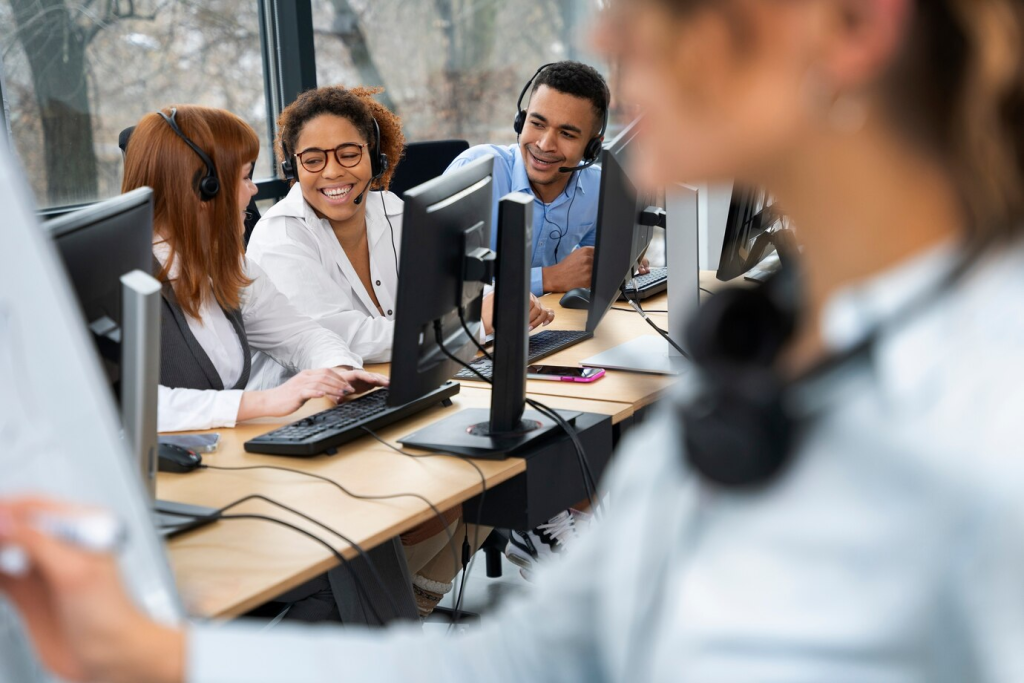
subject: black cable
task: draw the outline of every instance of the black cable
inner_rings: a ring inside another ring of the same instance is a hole
[[[626,300],[641,317],[646,322],[668,343],[673,347],[685,358],[692,361],[690,356],[680,345],[675,342],[667,332],[663,330],[647,317],[647,311],[644,311],[640,302],[639,293],[635,285],[635,278],[630,277],[630,281],[634,281],[633,292],[634,290],[634,298],[630,299],[625,281],[619,288]]]
[[[390,603],[396,617],[400,616],[400,612],[393,598],[387,589],[375,565],[360,545],[334,529],[303,513],[259,494],[251,494],[216,510],[212,517],[217,520],[224,519],[239,519],[250,518],[273,522],[289,528],[314,540],[327,548],[348,571],[356,586],[361,602],[367,606],[380,624],[386,623],[381,617],[370,598],[362,581],[352,569],[347,559],[331,545],[321,538],[295,525],[272,517],[254,514],[238,515],[225,515],[223,512],[250,500],[256,499],[261,500],[286,510],[303,518],[337,536],[350,545],[365,562]],[[161,514],[194,519],[206,518],[206,515],[193,515],[188,513],[166,510]]]
[[[698,290],[713,296],[715,293],[703,287],[699,287]]]
[[[337,488],[345,494],[355,499],[364,500],[386,500],[404,497],[413,497],[428,505],[442,525],[452,551],[453,560],[458,566],[458,555],[453,534],[448,531],[448,524],[442,512],[429,500],[420,494],[412,493],[383,494],[379,495],[357,494],[351,491],[335,480],[313,473],[279,466],[261,465],[234,467],[229,467],[209,465],[200,465],[200,468],[228,471],[239,471],[261,469],[277,470],[297,474],[319,480],[329,484]]]
[[[626,312],[633,313],[637,312],[631,308],[625,308],[612,306],[611,310],[621,311]],[[666,314],[670,312],[666,310],[651,310],[645,309],[644,313],[649,313]]]
[[[382,208],[384,212],[384,215],[388,223],[390,231],[391,243],[394,255],[396,268],[396,277],[399,271],[399,260],[395,243],[394,232],[393,226],[387,213],[386,206],[384,200],[384,194],[385,190],[381,190],[380,194],[382,201]]]
[[[556,411],[534,399],[526,398],[526,403],[546,416],[560,426],[566,433],[574,445],[588,501],[595,514],[599,511],[596,502],[596,483],[585,456],[585,452],[575,429]],[[444,345],[439,321],[435,321],[435,332],[436,342],[446,356],[469,370],[483,381],[493,387],[493,380],[485,376],[469,364],[464,362],[449,352]],[[483,348],[470,331],[465,320],[464,310],[460,307],[458,312],[460,321],[464,330],[482,355],[493,363],[493,356]]]
[[[656,325],[651,319],[646,316],[645,312],[641,309],[636,311],[641,315],[642,319],[646,322],[687,360],[692,360],[689,354],[678,344],[672,339],[668,333]]]
[[[556,411],[534,399],[526,398],[526,402],[532,407],[551,419],[565,431],[573,443],[581,470],[585,490],[592,509],[596,515],[599,507],[595,504],[597,487],[596,482],[585,456],[585,451],[575,429]],[[493,356],[483,348],[470,331],[465,320],[464,310],[460,307],[458,312],[460,321],[464,330],[477,348],[493,365]],[[470,366],[448,353],[438,336],[438,343],[445,354],[477,375],[480,379],[493,387],[493,381],[480,373],[477,369]]]
[[[542,222],[549,223],[555,227],[557,232],[557,240],[554,252],[555,262],[558,263],[558,257],[561,241],[569,232],[571,209],[578,191],[578,183],[574,187],[574,191],[567,209],[565,231],[561,230],[553,221],[548,221],[546,215],[547,205],[542,203],[543,213]],[[568,197],[568,182],[564,192]],[[570,183],[575,172],[570,175],[569,181]],[[553,238],[551,233],[549,233],[549,239]]]
[[[477,519],[474,537],[474,546],[479,550],[480,543],[479,534],[487,489],[486,484],[486,477],[478,465],[470,459],[461,455],[439,451],[435,451],[422,454],[411,453],[386,441],[372,430],[363,425],[362,429],[383,445],[398,453],[407,457],[414,458],[448,457],[457,459],[470,465],[477,471],[481,481],[481,488],[480,501],[477,507]],[[457,624],[461,614],[461,606],[465,593],[465,587],[471,565],[475,559],[475,554],[469,564],[463,563],[463,577],[460,588],[455,596],[452,620],[452,625]]]

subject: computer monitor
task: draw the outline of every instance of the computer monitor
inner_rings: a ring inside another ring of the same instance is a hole
[[[792,256],[787,249],[792,234],[785,225],[784,218],[774,205],[773,198],[764,191],[754,188],[743,188],[738,186],[734,188],[727,219],[721,255],[716,277],[722,281],[727,281],[748,273],[757,267],[759,272],[751,278],[762,281]]]
[[[437,341],[437,325],[446,351],[467,363],[478,351],[466,329],[478,339],[482,337],[481,307],[485,282],[490,282],[494,275],[495,255],[489,248],[491,231],[493,157],[486,157],[407,191],[405,195],[400,272],[396,302],[396,317],[392,350],[392,384],[389,391],[389,405],[400,406],[419,399],[445,383],[461,366],[443,352]],[[459,316],[461,310],[466,323],[465,329]]]
[[[157,443],[157,391],[160,362],[160,284],[152,277],[153,193],[149,188],[141,188],[70,213],[45,223],[44,228],[53,240],[72,286],[115,397],[120,402],[126,439],[138,457],[147,489],[155,494],[155,466]]]
[[[160,324],[161,286],[151,275],[153,268],[153,192],[144,187],[73,212],[48,222],[44,226],[54,242],[105,370],[109,385],[120,404],[124,437],[137,461],[140,474],[155,509],[160,528],[167,536],[211,522],[214,511],[210,508],[156,500],[158,387],[160,376]]]
[[[424,429],[399,439],[404,445],[489,458],[505,457],[555,427],[554,422],[542,415],[524,412],[528,323],[530,258],[533,198],[516,193],[503,197],[499,205],[499,254],[490,251],[493,158],[486,157],[406,192],[403,236],[389,403],[398,406],[420,398],[440,386],[463,365],[449,355],[468,363],[474,356],[483,331],[480,316],[484,282],[495,281],[495,358],[491,409],[465,409]],[[577,414],[563,415],[572,420]]]
[[[601,175],[598,217],[590,292],[590,307],[587,320],[587,331],[593,333],[619,295],[626,278],[632,275],[632,269],[651,241],[654,225],[642,225],[642,218],[646,208],[652,204],[653,197],[640,192],[629,176],[630,146],[637,136],[640,119],[636,119],[603,149],[601,159]]]
[[[138,605],[151,615],[165,622],[181,621],[185,616],[166,557],[149,517],[147,500],[126,445],[120,437],[116,411],[105,376],[80,318],[73,291],[53,245],[42,230],[29,205],[32,192],[7,150],[0,144],[0,206],[4,206],[3,247],[0,251],[0,379],[0,497],[33,494],[111,510],[127,527],[126,544],[118,556],[122,576]],[[49,680],[40,667],[9,604],[0,596],[0,681],[26,683]]]

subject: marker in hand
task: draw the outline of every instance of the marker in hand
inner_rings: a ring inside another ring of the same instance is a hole
[[[41,532],[88,551],[96,553],[112,553],[120,549],[124,543],[127,535],[124,526],[112,515],[105,513],[91,513],[73,517],[42,513],[32,516],[31,525]],[[0,572],[15,577],[21,577],[27,574],[31,567],[29,557],[22,548],[12,545],[0,546]]]

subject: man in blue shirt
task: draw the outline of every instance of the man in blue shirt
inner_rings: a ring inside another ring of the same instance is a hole
[[[607,118],[609,98],[607,83],[595,69],[579,62],[563,61],[543,66],[522,92],[530,91],[529,102],[516,118],[517,144],[505,146],[486,144],[473,147],[456,158],[449,167],[449,172],[485,155],[494,156],[494,213],[492,225],[497,226],[498,199],[510,192],[519,191],[534,195],[531,291],[536,295],[590,286],[600,187],[600,168],[586,162],[596,162]],[[492,247],[496,247],[496,230],[492,235]]]

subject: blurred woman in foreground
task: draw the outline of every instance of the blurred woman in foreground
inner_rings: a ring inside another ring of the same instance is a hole
[[[974,681],[1021,680],[1024,675],[1024,465],[1016,426],[1023,411],[1024,253],[1021,248],[1024,126],[1024,1],[1002,0],[622,0],[613,3],[599,38],[604,50],[622,60],[624,97],[645,105],[643,175],[648,186],[694,178],[730,178],[767,188],[797,225],[804,250],[799,314],[768,329],[778,337],[756,359],[695,344],[702,365],[654,421],[630,440],[607,479],[613,507],[566,559],[539,572],[535,589],[460,639],[426,638],[410,631],[371,635],[283,630],[262,636],[238,626],[168,629],[153,624],[124,598],[112,560],[84,555],[40,535],[24,522],[37,503],[17,500],[0,506],[0,539],[25,545],[39,569],[26,579],[0,581],[27,619],[27,627],[47,665],[70,677],[119,681],[327,681],[343,677],[429,681]],[[751,461],[723,471],[717,464],[734,457],[710,428],[736,448],[758,433]],[[723,385],[722,376],[777,389],[750,392],[762,405]],[[786,310],[763,299],[753,311],[778,322]],[[717,390],[736,401],[709,405]]]

